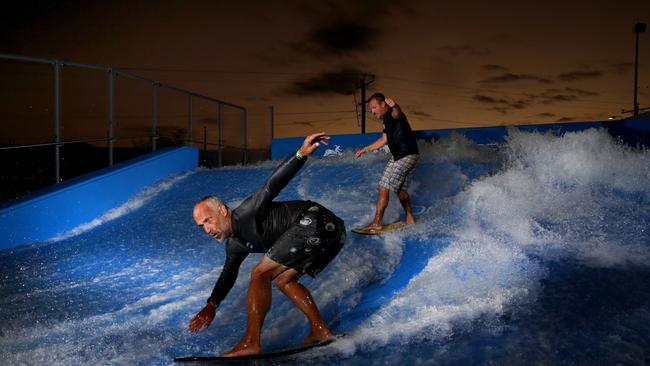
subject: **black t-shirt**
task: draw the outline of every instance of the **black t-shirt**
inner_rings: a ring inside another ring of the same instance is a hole
[[[419,152],[415,138],[415,136],[408,122],[405,114],[401,111],[399,118],[394,119],[390,110],[383,116],[384,124],[384,128],[383,132],[387,135],[387,144],[393,156],[394,160],[398,160],[405,156],[413,154],[419,154]]]
[[[236,281],[241,263],[251,253],[265,253],[273,244],[291,225],[297,218],[303,210],[313,205],[312,201],[272,201],[290,181],[304,164],[305,160],[298,160],[294,155],[283,161],[270,176],[263,187],[243,201],[237,208],[232,211],[232,220],[233,236],[226,242],[226,259],[220,276],[213,289],[210,299],[217,305],[224,299]]]

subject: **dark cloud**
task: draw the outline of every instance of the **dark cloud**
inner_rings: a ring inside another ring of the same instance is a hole
[[[376,28],[368,24],[364,24],[349,20],[339,20],[335,22],[323,24],[311,30],[306,39],[296,42],[291,42],[286,44],[288,50],[291,55],[308,56],[320,58],[335,56],[341,56],[358,52],[368,51],[374,48],[375,44],[378,39],[381,32]],[[260,58],[264,59],[263,54]]]
[[[298,41],[282,42],[257,55],[259,59],[268,63],[287,65],[293,64],[306,58],[315,58],[319,59],[346,56],[356,53],[368,52],[376,47],[383,33],[379,26],[379,21],[396,9],[400,12],[407,12],[412,11],[411,7],[401,7],[397,4],[390,3],[397,6],[389,6],[388,1],[363,1],[350,3],[342,1],[326,1],[315,4],[307,2],[296,2],[296,10],[311,20],[311,27],[306,33],[297,37]]]
[[[505,73],[498,76],[488,78],[480,81],[482,83],[508,83],[518,81],[536,81],[540,83],[548,84],[552,83],[552,80],[542,77],[530,74],[523,74]]]
[[[447,45],[437,48],[438,51],[444,52],[452,56],[466,55],[473,56],[485,56],[491,54],[491,50],[485,47],[477,47],[470,45],[467,44],[463,45]]]
[[[432,115],[428,113],[420,111],[414,110],[412,110],[408,112],[409,114],[414,116],[428,118],[432,117]]]
[[[558,76],[560,80],[567,81],[577,81],[590,79],[594,79],[602,77],[605,74],[601,71],[597,70],[593,70],[589,71],[574,71],[566,73],[561,74]]]
[[[626,75],[633,72],[634,70],[634,63],[629,62],[626,62],[622,63],[617,63],[609,65],[611,69],[613,69],[614,72],[619,75]]]
[[[485,64],[481,66],[484,70],[493,71],[501,71],[505,72],[509,70],[505,67],[500,65],[492,64]]]
[[[297,95],[341,94],[344,94],[352,90],[354,86],[359,80],[363,72],[357,69],[351,68],[344,68],[340,70],[324,72],[319,75],[303,80],[294,81],[290,87],[286,91],[287,93]]]
[[[581,89],[573,88],[568,88],[568,87],[564,89],[566,92],[578,94],[580,96],[596,96],[601,95],[598,93],[589,91]]]
[[[339,54],[351,52],[364,51],[372,49],[380,33],[380,30],[368,24],[364,24],[355,20],[341,20],[333,23],[322,24],[311,31],[308,38],[310,43],[318,47],[315,49],[325,54]]]
[[[537,100],[541,103],[546,105],[558,102],[575,101],[580,97],[593,96],[600,95],[598,93],[576,88],[571,88],[567,87],[562,89],[556,88],[551,88],[537,94],[527,94],[527,97],[531,100]]]
[[[573,101],[577,99],[577,96],[573,95],[561,94],[554,94],[556,95],[551,95],[544,98],[541,102],[543,104],[551,104],[556,102],[560,102]]]
[[[516,109],[518,110],[526,108],[529,104],[529,101],[523,99],[515,100],[508,100],[503,98],[497,99],[493,97],[485,95],[478,94],[473,96],[473,99],[481,103],[493,105],[490,109],[495,110],[503,114],[507,114],[511,110]]]
[[[501,97],[494,97],[482,94],[477,94],[473,96],[474,100],[481,103],[491,105],[491,110],[495,110],[506,115],[510,111],[524,109],[534,104],[543,105],[547,105],[562,102],[572,102],[584,97],[599,95],[598,93],[592,92],[587,90],[567,87],[568,88],[551,88],[539,93],[526,93],[523,98],[512,99]],[[543,113],[536,116],[548,118],[555,117],[555,115],[550,113]]]
[[[498,103],[498,101],[494,98],[488,96],[482,95],[474,95],[473,98],[475,100],[482,103]]]

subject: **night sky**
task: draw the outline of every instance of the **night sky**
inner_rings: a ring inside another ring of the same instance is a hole
[[[632,108],[635,36],[633,30],[636,22],[650,23],[650,0],[564,1],[535,2],[517,1],[271,1],[201,1],[29,2],[1,13],[0,52],[119,67],[141,75],[252,108],[263,116],[267,105],[276,107],[276,137],[303,135],[310,131],[325,130],[333,134],[358,132],[353,96],[348,94],[363,74],[375,75],[376,81],[369,86],[368,93],[380,91],[399,102],[415,129],[420,129],[595,120],[625,117],[620,110]],[[640,34],[639,102],[642,108],[650,105],[650,33]],[[379,131],[382,125],[369,114],[368,131]],[[18,113],[30,104],[17,102]]]

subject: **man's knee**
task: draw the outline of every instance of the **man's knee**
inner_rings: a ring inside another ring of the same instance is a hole
[[[285,287],[290,284],[294,282],[296,282],[299,277],[294,273],[290,270],[286,271],[275,278],[273,281],[276,286],[279,290],[284,291]]]
[[[266,265],[265,265],[262,261],[255,266],[251,272],[251,280],[268,280],[268,281],[272,280],[273,276],[273,268]]]
[[[273,280],[274,283],[277,288],[281,291],[283,291],[286,285],[288,285],[290,281],[282,276],[278,276],[275,280]]]

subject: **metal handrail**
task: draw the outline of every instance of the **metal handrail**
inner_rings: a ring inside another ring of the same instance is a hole
[[[56,142],[42,143],[37,144],[19,145],[8,146],[0,147],[0,150],[8,150],[26,148],[34,147],[55,146],[62,146],[68,144],[85,143],[90,142],[113,141],[126,140],[142,138],[151,138],[151,136],[135,136],[131,137],[123,137],[105,138],[101,138],[81,140],[76,140]],[[155,139],[160,139],[161,136],[156,136]]]
[[[161,83],[161,82],[143,77],[118,68],[111,68],[103,66],[89,64],[85,64],[69,61],[24,56],[0,53],[0,59],[51,64],[53,65],[57,63],[61,66],[69,66],[89,69],[107,72],[112,72],[116,75],[120,75],[129,78],[154,84],[160,87],[172,90],[177,92],[228,106],[242,110],[246,110],[245,107],[210,97],[187,90],[170,85]]]
[[[240,146],[228,145],[223,144],[206,142],[198,140],[194,140],[190,139],[191,140],[185,140],[191,143],[202,144],[211,146],[215,146],[225,148],[239,149],[243,150],[247,147]]]
[[[38,147],[53,146],[57,145],[61,146],[69,144],[84,143],[92,142],[111,141],[127,140],[136,139],[151,138],[151,136],[132,136],[128,137],[115,137],[111,139],[107,138],[101,138],[80,140],[62,141],[58,143],[54,142],[34,144],[22,145],[4,146],[0,146],[0,150],[8,150],[25,148]],[[188,138],[187,142],[212,146],[216,146],[224,148],[238,149],[242,150],[247,147],[213,143],[207,142],[199,140],[189,139]],[[160,140],[162,136],[155,136],[156,139]]]
[[[67,144],[107,141],[109,166],[113,164],[113,142],[119,139],[113,136],[114,104],[114,80],[119,76],[147,83],[151,86],[152,95],[151,124],[151,132],[150,136],[135,137],[129,139],[142,138],[150,138],[152,151],[156,151],[156,144],[159,139],[157,127],[158,121],[158,89],[167,89],[187,96],[188,111],[187,132],[187,138],[184,144],[197,143],[202,143],[207,146],[207,141],[198,141],[192,140],[192,99],[196,98],[217,104],[218,110],[216,121],[219,133],[218,144],[210,143],[210,146],[219,146],[219,165],[222,166],[222,148],[242,149],[244,153],[243,162],[247,163],[248,135],[248,112],[246,108],[238,105],[200,94],[194,92],[137,75],[121,69],[89,64],[85,64],[69,61],[0,53],[0,59],[47,64],[53,66],[54,80],[54,142],[0,147],[0,151],[34,147],[54,146],[55,181],[60,183],[60,166],[61,160],[60,147]],[[107,138],[67,141],[61,141],[61,74],[64,66],[94,70],[106,73],[108,78],[108,95]],[[231,107],[242,111],[243,133],[243,147],[223,145],[221,132],[222,126],[222,112],[223,106]]]

